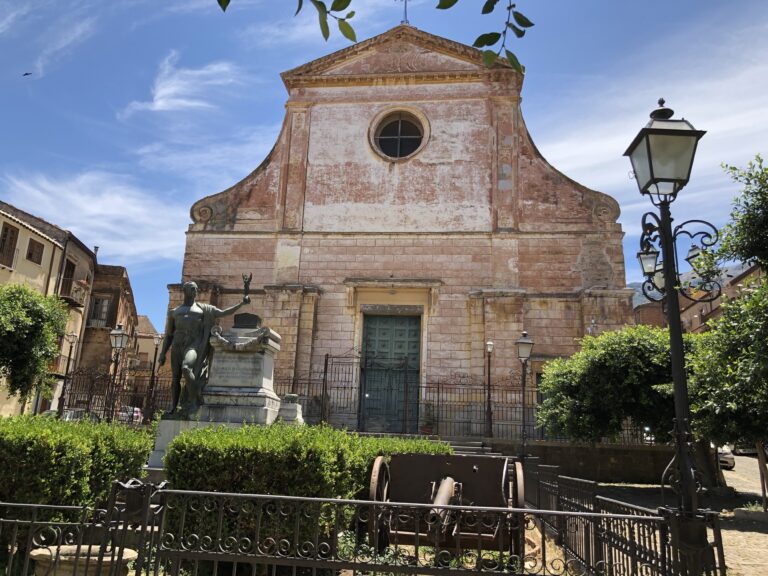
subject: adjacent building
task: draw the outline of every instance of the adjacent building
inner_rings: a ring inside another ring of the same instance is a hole
[[[24,284],[44,295],[57,295],[67,304],[69,313],[65,334],[70,335],[69,340],[62,338],[60,344],[60,354],[51,367],[51,371],[62,378],[69,364],[71,370],[81,352],[85,329],[85,320],[89,312],[90,298],[96,266],[96,253],[85,245],[72,233],[0,200],[0,283]],[[17,398],[10,398],[0,389],[0,416],[20,413],[23,409]],[[45,408],[47,402],[39,398],[31,400],[33,409]]]
[[[93,285],[90,306],[85,328],[82,355],[78,367],[106,371],[110,370],[112,350],[109,333],[119,325],[129,336],[128,344],[119,359],[119,370],[135,366],[138,361],[138,317],[130,281],[126,268],[121,266],[99,264],[96,269]]]
[[[137,356],[136,369],[144,371],[152,371],[155,366],[161,342],[162,334],[158,332],[147,315],[138,315],[138,321],[136,330],[137,344]]]
[[[58,407],[64,384],[65,376],[69,375],[66,394],[71,399],[76,391],[85,402],[95,395],[105,396],[113,354],[109,338],[109,332],[119,326],[129,335],[127,348],[120,354],[118,369],[123,373],[141,362],[139,349],[138,318],[127,270],[123,267],[97,263],[97,248],[91,250],[71,232],[4,202],[0,202],[0,283],[24,284],[45,295],[56,295],[66,303],[69,313],[64,335],[60,341],[60,354],[50,366],[50,372],[59,378],[52,399],[37,398],[28,400],[27,407],[0,390],[0,415],[12,415],[27,410],[38,412]],[[87,379],[77,376],[89,371]]]
[[[721,305],[724,301],[741,296],[763,277],[764,272],[758,264],[743,264],[729,267],[724,270],[720,280],[722,288],[721,294],[710,302],[692,302],[681,298],[681,320],[684,331],[696,333],[709,330],[709,322],[719,317],[722,313]]]

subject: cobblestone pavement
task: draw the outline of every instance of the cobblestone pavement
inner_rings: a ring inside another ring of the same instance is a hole
[[[736,456],[736,465],[733,471],[723,471],[728,485],[736,490],[737,496],[730,501],[724,500],[718,508],[723,512],[721,524],[726,562],[729,569],[729,576],[746,576],[757,575],[768,576],[768,519],[761,522],[752,521],[734,517],[732,510],[736,507],[741,507],[750,502],[761,502],[761,497],[757,457]]]
[[[726,482],[733,491],[724,490],[704,498],[699,506],[721,511],[721,529],[728,576],[768,576],[768,520],[759,522],[734,517],[733,508],[743,507],[750,503],[761,502],[759,475],[756,458],[752,457],[737,456],[734,471],[724,471]],[[662,498],[660,487],[624,485],[601,486],[600,493],[610,497],[654,509],[662,504],[673,505],[676,497],[668,490]]]

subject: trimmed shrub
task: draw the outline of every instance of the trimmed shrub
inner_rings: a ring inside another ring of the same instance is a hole
[[[45,504],[80,505],[104,503],[114,479],[124,480],[139,476],[153,446],[153,439],[150,433],[116,424],[81,422],[64,422],[51,418],[22,416],[9,418],[0,418],[0,501]]]
[[[294,426],[277,423],[271,426],[211,427],[189,430],[176,437],[168,447],[165,458],[165,469],[172,487],[178,489],[334,498],[353,498],[362,494],[368,485],[371,464],[377,455],[391,455],[397,453],[417,453],[448,454],[452,451],[448,444],[426,440],[363,436],[325,426]]]

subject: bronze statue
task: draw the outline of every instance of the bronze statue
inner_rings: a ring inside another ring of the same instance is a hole
[[[207,380],[209,345],[209,337],[217,318],[231,314],[250,301],[248,293],[250,277],[248,283],[244,283],[244,294],[241,302],[227,309],[220,309],[213,305],[195,302],[199,286],[194,282],[187,282],[183,284],[184,303],[168,312],[164,341],[159,358],[159,366],[165,365],[167,350],[171,349],[172,386],[172,407],[168,415],[176,414],[178,409],[185,414],[194,413],[202,403],[201,392]],[[184,376],[184,386],[182,391],[181,381]]]

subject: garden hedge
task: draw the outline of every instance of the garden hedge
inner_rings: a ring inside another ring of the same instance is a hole
[[[82,422],[64,422],[53,418],[22,416],[0,419],[0,501],[44,504],[87,505],[104,503],[114,479],[127,479],[140,476],[153,446],[153,438],[150,432],[115,424]]]
[[[294,426],[277,423],[268,427],[246,425],[240,428],[212,427],[193,429],[180,434],[169,444],[165,458],[166,475],[173,488],[206,491],[294,495],[292,496],[353,498],[363,495],[368,486],[371,464],[377,455],[391,455],[397,453],[416,453],[449,454],[452,450],[448,444],[421,439],[411,439],[363,436],[325,426]]]

